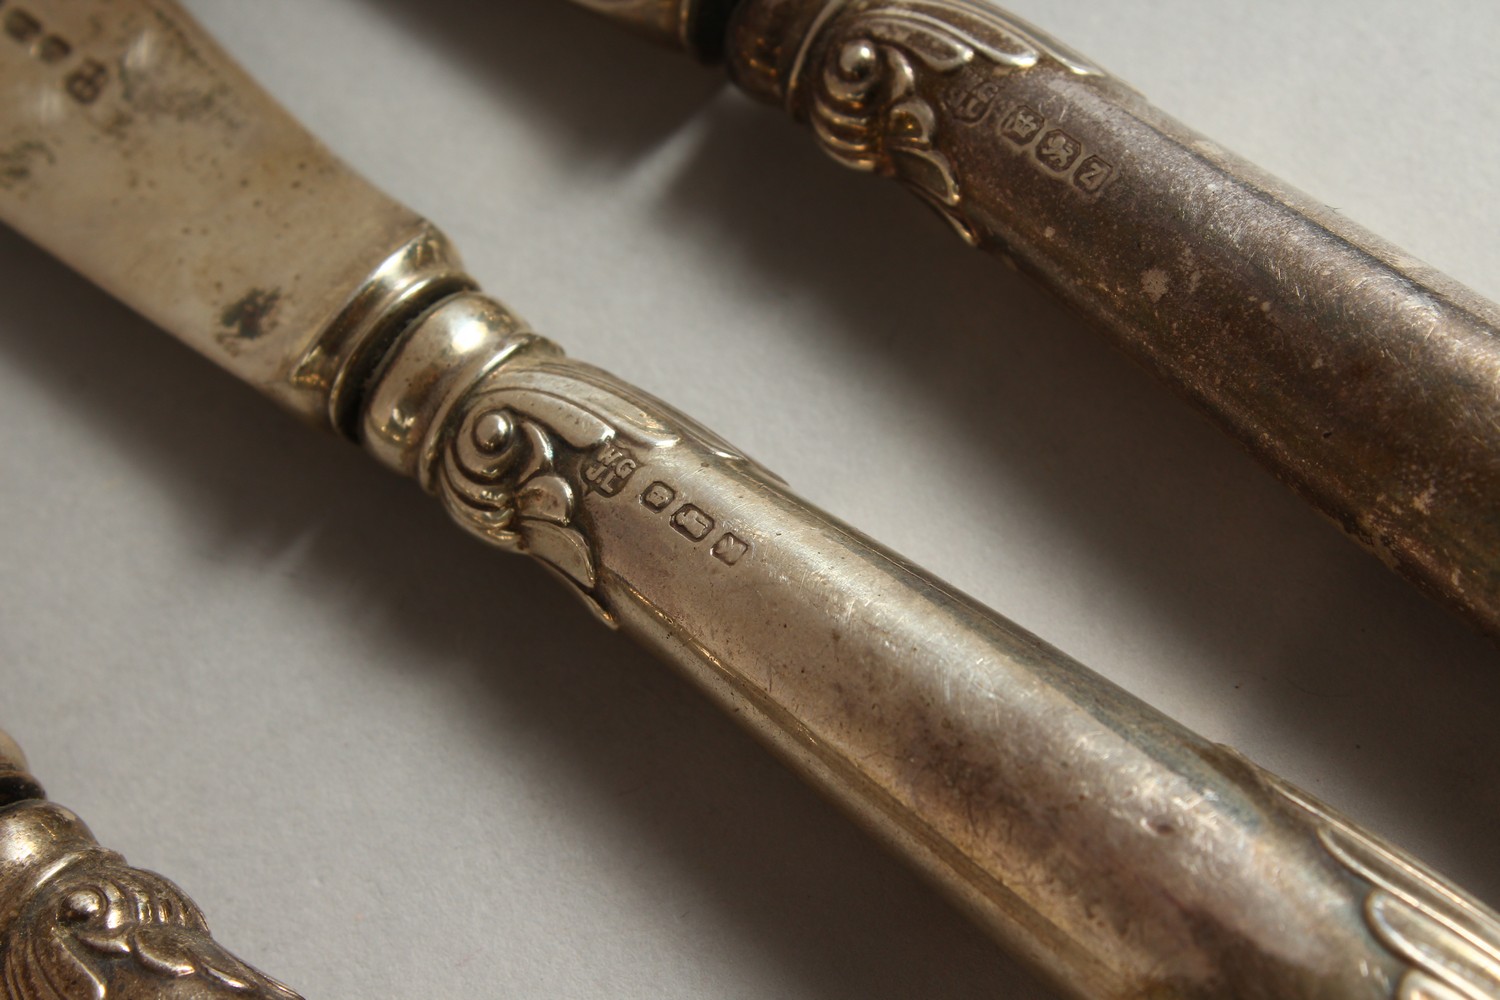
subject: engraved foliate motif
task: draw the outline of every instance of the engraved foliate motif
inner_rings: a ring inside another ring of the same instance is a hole
[[[1408,965],[1409,969],[1395,985],[1394,1000],[1500,1000],[1500,914],[1452,886],[1417,860],[1362,831],[1330,809],[1296,789],[1267,775],[1266,783],[1315,820],[1320,844],[1337,863],[1370,886],[1362,906],[1367,928],[1381,946]]]
[[[792,90],[808,75],[810,122],[822,148],[839,162],[856,169],[900,178],[948,219],[966,241],[977,245],[981,236],[963,212],[963,190],[950,159],[939,147],[939,118],[926,77],[944,77],[979,61],[1003,72],[1031,69],[1046,57],[1081,75],[1098,75],[1101,71],[1025,22],[984,3],[971,0],[902,0],[837,5],[827,24],[809,35],[808,46],[823,45],[822,69],[815,74],[803,64],[810,49],[804,48],[793,73]],[[962,120],[966,111],[961,107],[955,114]]]

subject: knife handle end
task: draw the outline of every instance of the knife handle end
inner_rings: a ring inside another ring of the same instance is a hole
[[[64,1000],[104,997],[138,1000],[169,996],[186,1000],[209,1000],[231,996],[245,1000],[301,1000],[292,990],[241,962],[212,940],[202,911],[174,884],[156,873],[130,867],[121,856],[100,846],[84,822],[69,810],[47,800],[15,742],[0,731],[0,978],[0,995],[7,1000]]]

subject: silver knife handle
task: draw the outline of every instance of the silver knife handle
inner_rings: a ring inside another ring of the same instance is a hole
[[[212,940],[203,913],[176,885],[154,873],[130,867],[121,856],[100,846],[86,825],[72,812],[47,800],[16,743],[0,731],[0,996],[7,1000],[209,1000],[301,1000],[289,988],[244,964]]]
[[[496,303],[463,292],[419,320],[372,390],[365,443],[389,464],[418,476],[467,530],[490,543],[539,558],[605,619],[673,663],[821,788],[934,878],[1012,948],[1076,994],[1103,997],[1500,997],[1500,918],[1381,842],[1231,752],[1195,736],[1061,653],[795,497],[777,478],[680,413],[596,368],[566,358]]]
[[[822,149],[849,167],[897,178],[945,217],[966,240],[1032,273],[1102,328],[1125,350],[1195,402],[1298,492],[1401,573],[1500,636],[1500,308],[1256,169],[1160,112],[1136,93],[1042,32],[983,0],[741,0],[725,54],[737,84],[810,124]]]

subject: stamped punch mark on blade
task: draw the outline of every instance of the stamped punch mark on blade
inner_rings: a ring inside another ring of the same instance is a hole
[[[33,58],[46,65],[67,66],[73,63],[74,46],[62,35],[49,32],[41,19],[23,7],[16,7],[0,15],[0,30],[11,43],[24,47]],[[76,102],[86,106],[96,102],[110,80],[110,71],[105,64],[92,57],[83,57],[63,78],[65,92]]]

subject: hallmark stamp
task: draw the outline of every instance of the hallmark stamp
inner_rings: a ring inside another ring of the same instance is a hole
[[[726,533],[714,543],[710,551],[713,556],[728,566],[734,566],[750,549],[750,544],[731,533]]]
[[[10,11],[6,16],[4,22],[5,33],[15,40],[24,44],[30,43],[42,33],[43,27],[40,21],[28,11],[17,8]]]
[[[700,542],[709,536],[716,526],[715,518],[694,504],[685,503],[671,514],[669,521],[674,530],[692,542]],[[751,545],[731,532],[725,532],[714,542],[709,551],[712,556],[728,566],[735,566],[748,552]],[[678,491],[664,481],[654,481],[640,495],[640,503],[651,511],[662,512],[678,499]]]
[[[624,487],[638,466],[638,462],[629,451],[611,440],[601,443],[590,460],[585,461],[581,470],[586,490],[593,489],[607,497],[614,497]]]
[[[704,539],[713,529],[715,520],[699,508],[691,504],[685,504],[672,515],[671,524],[680,533],[696,542]]]
[[[660,512],[674,500],[676,496],[675,490],[663,482],[658,481],[651,484],[641,496],[641,503],[652,511]]]
[[[66,40],[54,34],[46,37],[37,45],[36,55],[43,63],[54,64],[61,62],[71,54],[72,47]]]
[[[1026,105],[1019,105],[1006,116],[1000,127],[1001,134],[1018,145],[1025,146],[1031,142],[1046,124],[1045,118],[1038,112]]]
[[[36,170],[44,164],[50,165],[56,162],[55,154],[44,144],[36,142],[23,142],[0,154],[0,191],[9,190],[13,187],[28,180]]]
[[[88,59],[66,77],[65,84],[68,93],[80,104],[88,105],[97,100],[109,79],[109,70],[104,64],[94,59]]]
[[[73,46],[66,38],[54,33],[48,33],[46,27],[39,18],[23,8],[16,7],[8,10],[0,20],[0,30],[14,41],[27,46],[31,55],[43,64],[63,68],[74,54]],[[109,68],[97,59],[89,58],[83,60],[63,78],[64,90],[78,103],[86,106],[93,104],[103,92],[110,78]]]
[[[955,88],[949,98],[950,111],[956,120],[969,124],[977,124],[985,118],[1002,90],[1000,83],[993,80],[985,80],[974,86],[966,88]]]
[[[1023,149],[1030,146],[1036,162],[1063,183],[1071,182],[1072,186],[1085,195],[1096,195],[1114,176],[1116,169],[1112,163],[1090,152],[1082,141],[1059,128],[1048,129],[1046,118],[1029,105],[1016,105],[1005,115],[999,128],[1002,136]]]
[[[1089,194],[1097,193],[1113,174],[1113,167],[1107,162],[1095,155],[1091,155],[1082,162],[1074,175],[1073,182],[1079,189]]]
[[[1065,132],[1055,129],[1046,134],[1040,141],[1036,148],[1036,157],[1046,165],[1058,173],[1066,172],[1075,162],[1082,151],[1081,143]]]

